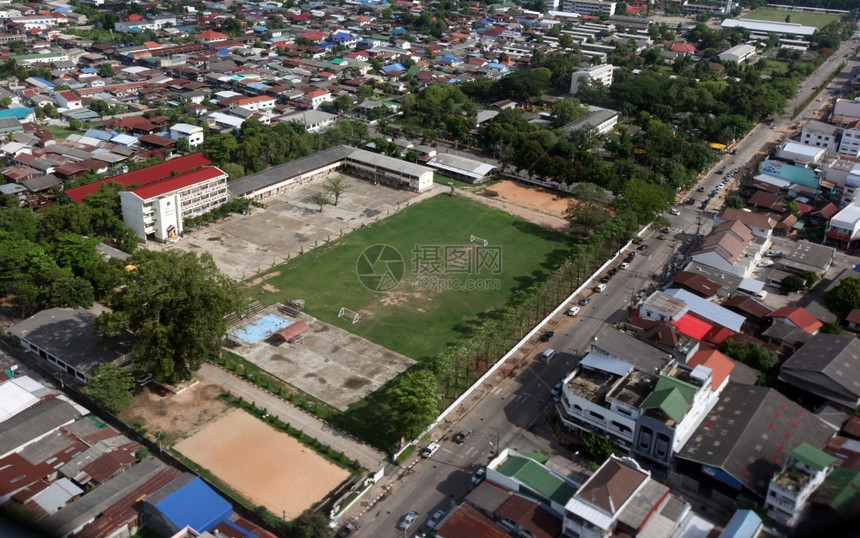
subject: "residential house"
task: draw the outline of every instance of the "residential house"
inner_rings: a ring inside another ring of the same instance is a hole
[[[83,102],[81,98],[71,91],[60,91],[55,94],[55,103],[58,108],[62,108],[70,110],[78,109],[83,107]]]
[[[810,314],[807,310],[802,307],[795,307],[785,306],[771,312],[768,316],[775,323],[781,323],[788,324],[796,328],[803,330],[809,334],[816,335],[823,326],[823,323]]]
[[[506,448],[500,451],[497,456],[486,466],[486,482],[513,493],[539,500],[555,517],[561,519],[565,512],[565,506],[574,494],[581,484],[573,480],[562,473],[510,448]]]
[[[839,145],[839,136],[840,128],[830,124],[814,120],[810,120],[803,125],[800,137],[800,142],[805,145],[824,149],[831,152],[836,152]]]
[[[183,139],[187,139],[190,147],[196,147],[203,143],[204,139],[204,130],[202,127],[185,123],[177,123],[170,127],[170,137],[175,140]]]
[[[838,153],[843,156],[853,158],[860,158],[860,120],[856,120],[848,123],[844,128],[839,146]]]
[[[801,443],[791,451],[789,460],[785,466],[773,476],[769,484],[765,507],[768,515],[778,527],[788,530],[796,526],[804,516],[807,502],[816,489],[822,484],[833,469],[836,458],[807,443]]]

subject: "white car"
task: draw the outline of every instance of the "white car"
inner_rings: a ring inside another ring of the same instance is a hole
[[[580,312],[581,308],[577,306],[573,306],[575,307],[570,308],[567,313],[570,316],[575,316]]]
[[[757,264],[761,267],[769,267],[774,265],[774,262],[771,260],[763,260]]]
[[[420,455],[421,458],[427,459],[433,456],[439,449],[440,445],[436,443],[429,443],[425,448],[421,450]]]
[[[670,211],[671,214],[674,215],[680,215],[680,211],[678,209],[674,208],[673,207]]]
[[[431,529],[435,527],[445,515],[445,511],[441,510],[437,510],[428,520],[426,526]]]
[[[601,283],[596,286],[595,291],[598,293],[602,293],[606,288],[606,284]]]
[[[620,264],[620,268],[623,270],[628,269],[630,265],[631,264],[627,262]]]
[[[781,257],[784,253],[780,250],[770,250],[766,252],[765,256],[770,257]]]
[[[482,467],[475,472],[471,478],[472,484],[477,485],[481,483],[484,479],[486,475],[486,469]]]

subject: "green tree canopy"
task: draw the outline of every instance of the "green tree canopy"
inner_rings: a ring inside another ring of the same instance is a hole
[[[804,279],[796,275],[788,275],[782,279],[780,283],[781,288],[787,292],[797,292],[805,288],[805,283]]]
[[[430,370],[409,371],[401,377],[388,392],[388,401],[390,412],[391,423],[396,434],[403,437],[413,438],[421,432],[439,413],[439,405],[441,398],[436,377]]]
[[[121,367],[113,363],[107,362],[99,365],[88,378],[87,391],[94,401],[113,413],[117,412],[130,405],[134,402],[134,397],[129,391],[133,388],[133,375],[130,369]]]
[[[760,345],[753,342],[739,342],[729,337],[720,344],[720,351],[730,357],[760,371],[765,372],[778,365],[778,358],[776,354]]]
[[[142,250],[129,257],[128,263],[138,268],[124,274],[123,285],[111,293],[109,303],[113,311],[101,315],[96,322],[96,329],[104,333],[107,338],[116,337],[127,331],[134,335],[135,342],[131,352],[137,368],[151,373],[159,379],[170,382],[188,378],[209,357],[219,355],[226,328],[225,317],[239,308],[240,303],[238,286],[219,271],[209,253],[198,256],[191,252],[170,251],[160,252]]]
[[[843,320],[853,309],[860,308],[860,278],[854,277],[848,277],[839,282],[837,286],[826,293],[825,299],[825,303],[828,309]]]

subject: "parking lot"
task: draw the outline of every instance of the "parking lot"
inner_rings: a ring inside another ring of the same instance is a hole
[[[204,226],[200,229],[185,230],[181,239],[175,243],[159,244],[151,241],[147,247],[153,250],[175,248],[201,253],[210,252],[221,271],[236,280],[244,280],[341,235],[394,213],[419,200],[433,196],[442,190],[436,186],[422,194],[386,186],[378,186],[364,180],[344,176],[349,187],[340,197],[337,206],[327,204],[321,212],[312,198],[323,189],[325,181],[318,181],[265,200],[266,208],[253,207],[249,215],[233,214],[224,220]]]

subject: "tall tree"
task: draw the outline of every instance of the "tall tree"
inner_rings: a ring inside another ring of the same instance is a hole
[[[88,378],[86,390],[93,400],[110,411],[115,413],[128,406],[134,402],[134,396],[129,392],[133,387],[133,376],[130,369],[121,367],[114,363],[107,362],[99,365]]]
[[[828,309],[840,318],[844,319],[853,309],[860,308],[860,278],[854,277],[848,277],[839,282],[837,286],[826,293],[825,299],[825,303]]]
[[[333,198],[333,205],[337,207],[339,198],[346,190],[352,186],[352,185],[344,183],[344,178],[341,176],[336,176],[327,179],[327,183],[324,187],[326,192]]]
[[[240,307],[238,286],[218,270],[211,256],[207,253],[198,257],[195,253],[174,251],[159,252],[144,250],[136,252],[127,262],[137,268],[125,273],[122,285],[110,294],[109,304],[114,310],[101,315],[96,322],[96,330],[103,332],[106,337],[116,337],[128,331],[134,336],[135,342],[132,351],[136,369],[150,372],[159,379],[170,382],[188,378],[209,357],[219,355],[222,341],[226,331],[226,316]]]
[[[388,402],[390,409],[391,424],[398,435],[413,439],[438,415],[441,397],[435,375],[429,370],[418,370],[405,373],[388,392]]]

